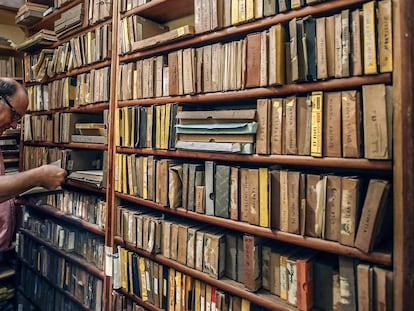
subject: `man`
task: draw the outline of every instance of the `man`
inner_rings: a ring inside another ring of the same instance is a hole
[[[32,169],[12,175],[0,176],[0,202],[5,201],[35,186],[41,186],[50,190],[56,189],[64,181],[66,174],[65,170],[52,165],[45,165]],[[9,127],[16,128],[18,122],[25,113],[28,105],[28,97],[26,89],[20,84],[14,80],[9,78],[0,78],[0,135]]]

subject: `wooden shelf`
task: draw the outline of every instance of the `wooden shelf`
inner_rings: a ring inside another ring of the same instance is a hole
[[[145,4],[132,9],[125,13],[121,15],[121,18],[128,17],[134,15],[138,15],[150,19],[159,23],[163,23],[194,14],[194,0],[182,0],[178,1],[170,0],[153,0]]]
[[[232,26],[212,32],[200,34],[187,40],[185,40],[143,51],[135,52],[120,57],[120,62],[125,62],[158,54],[174,50],[203,45],[220,41],[226,39],[237,39],[251,32],[261,31],[274,25],[281,23],[285,23],[294,18],[304,17],[308,15],[318,16],[320,14],[325,14],[329,12],[339,11],[344,8],[364,3],[369,0],[335,0],[316,4],[313,6],[307,6],[297,10],[293,10],[283,13],[256,20],[243,24]],[[161,3],[167,2],[176,3],[176,1],[161,0],[159,1],[152,1],[147,4],[151,4],[152,2]],[[136,9],[130,11],[135,12]],[[128,16],[131,14],[128,11]]]
[[[108,146],[104,144],[74,143],[61,143],[61,144],[45,142],[25,142],[25,146],[46,147],[68,148],[81,149],[105,150],[107,150]]]
[[[90,223],[72,215],[65,214],[52,206],[44,205],[40,206],[32,204],[26,204],[25,205],[40,212],[44,213],[57,219],[62,220],[73,225],[90,232],[105,237],[105,231],[94,224]]]
[[[89,308],[81,303],[74,295],[67,291],[61,288],[57,285],[55,284],[30,265],[27,261],[20,257],[18,257],[18,258],[22,264],[23,264],[35,273],[56,290],[60,292],[65,296],[70,299],[78,305],[81,309],[86,311],[90,309]],[[34,301],[26,295],[22,288],[19,288],[19,290],[30,302],[41,310],[42,310],[42,308],[38,306],[37,302]]]
[[[0,266],[0,280],[4,280],[13,277],[15,274],[15,269],[12,268],[8,266]]]
[[[175,209],[163,206],[154,202],[116,192],[115,196],[120,199],[152,208],[163,212],[198,221],[242,232],[247,233],[266,238],[280,241],[325,252],[352,257],[371,262],[388,266],[392,266],[392,257],[391,252],[379,252],[365,253],[355,248],[342,245],[339,243],[326,240],[298,235],[252,225],[244,222],[206,215],[193,212],[180,208]]]
[[[62,108],[58,109],[48,110],[34,111],[28,112],[29,114],[34,115],[52,115],[59,112],[62,113],[90,113],[101,112],[104,110],[109,109],[109,104],[106,102],[102,102],[104,103],[100,103],[84,105],[73,107]]]
[[[295,94],[308,93],[314,91],[330,91],[352,89],[371,84],[378,84],[382,83],[387,84],[391,83],[392,79],[389,73],[375,75],[369,76],[353,77],[337,79],[332,79],[324,81],[310,82],[284,85],[279,87],[265,87],[223,92],[176,96],[172,96],[157,98],[151,98],[123,101],[118,101],[118,107],[141,105],[161,104],[172,103],[192,103],[198,105],[202,103],[221,101],[230,101],[251,99],[258,98],[285,96]]]
[[[60,256],[63,257],[69,261],[76,264],[81,267],[88,272],[99,278],[103,280],[105,276],[103,271],[99,269],[94,265],[85,261],[85,260],[75,255],[70,254],[66,252],[56,248],[55,246],[48,242],[47,242],[31,233],[29,230],[23,229],[21,227],[20,231],[31,238],[32,239],[36,241],[36,242],[45,246],[49,249],[56,253]]]
[[[158,254],[153,254],[137,248],[132,243],[124,243],[122,239],[116,236],[114,242],[138,254],[161,264],[177,270],[225,291],[229,293],[246,299],[269,310],[292,311],[297,309],[281,299],[264,291],[255,292],[251,292],[245,289],[244,285],[228,279],[214,279],[207,274],[197,270],[188,267],[175,261]]]
[[[144,301],[139,297],[134,294],[130,293],[128,293],[125,289],[121,288],[119,289],[117,289],[117,291],[128,297],[136,302],[140,305],[151,311],[162,311],[163,309],[158,308],[151,304],[145,301]]]
[[[230,161],[234,162],[251,163],[303,166],[323,168],[353,169],[388,172],[391,173],[393,165],[392,161],[383,161],[363,159],[343,158],[332,158],[326,157],[318,158],[307,156],[283,155],[270,155],[266,156],[262,155],[244,155],[216,153],[200,152],[196,151],[166,150],[146,148],[141,149],[117,147],[116,149],[117,153],[123,153],[147,155],[153,155],[166,157],[183,158],[188,158],[204,160]]]
[[[99,195],[105,195],[106,193],[106,189],[104,188],[98,188],[93,186],[86,183],[80,182],[81,181],[71,180],[67,179],[64,184],[64,186],[66,186],[80,189],[84,191],[91,192],[92,192]]]
[[[41,82],[35,81],[30,81],[25,83],[27,87],[44,84],[51,82],[55,80],[63,79],[64,77],[73,76],[88,72],[94,69],[99,69],[105,67],[110,66],[111,62],[110,60],[105,60],[88,65],[78,68],[73,69],[65,73],[56,74],[54,77],[47,79],[46,80]]]

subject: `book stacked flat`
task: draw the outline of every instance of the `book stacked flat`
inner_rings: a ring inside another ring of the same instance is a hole
[[[256,109],[247,109],[243,110],[198,111],[182,111],[177,114],[178,123],[176,127],[177,138],[176,149],[207,151],[218,152],[235,153],[250,154],[254,153],[254,147],[255,137],[257,130],[256,113]]]
[[[43,18],[44,14],[44,13],[48,8],[48,6],[46,5],[35,3],[27,2],[22,6],[20,7],[15,17],[15,23],[20,25],[29,26],[33,25],[38,22]]]

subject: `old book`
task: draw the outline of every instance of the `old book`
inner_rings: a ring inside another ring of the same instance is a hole
[[[316,220],[317,200],[317,191],[316,187],[320,179],[320,175],[307,174],[306,183],[306,213],[305,235],[313,237],[317,237],[317,233],[315,230],[317,219]]]
[[[177,246],[178,244],[177,251],[177,261],[183,264],[186,264],[187,258],[187,249],[186,247],[182,247],[182,245],[187,245],[187,242],[188,230],[190,226],[186,224],[180,224],[178,227],[178,233]]]
[[[362,23],[361,19],[362,13],[360,9],[356,9],[351,12],[351,49],[350,70],[351,75],[356,76],[362,75],[363,69],[363,65],[362,61],[363,55],[362,28]]]
[[[271,100],[272,104],[271,105],[271,114],[270,137],[270,148],[271,154],[283,154],[284,130],[284,100],[275,98]]]
[[[310,310],[314,304],[314,263],[316,251],[312,250],[304,250],[295,255],[296,263],[296,276],[297,282],[296,305],[299,310],[304,311]]]
[[[336,157],[340,158],[342,155],[341,128],[341,92],[327,92],[323,95],[325,96],[324,101],[325,105],[324,109],[323,132],[323,152],[324,156],[331,157]]]
[[[342,77],[348,77],[350,74],[350,33],[349,26],[350,22],[349,17],[349,11],[350,10],[346,9],[341,11],[341,24],[342,32],[341,30],[342,46],[342,63],[341,67],[342,71]]]
[[[256,87],[260,86],[260,74],[261,52],[261,33],[256,33],[247,35],[246,40],[246,78],[245,87]]]
[[[375,6],[376,1],[370,1],[363,4],[363,25],[364,45],[364,49],[363,53],[364,59],[364,74],[378,74],[377,62],[377,58],[376,31],[376,26],[375,19],[376,21]]]
[[[393,310],[393,272],[387,269],[378,266],[374,266],[374,293],[373,297],[374,301],[374,310]]]
[[[325,225],[325,239],[333,241],[338,241],[339,239],[340,228],[341,214],[341,177],[332,175],[327,175],[326,196],[326,202]]]
[[[327,59],[327,67],[328,77],[334,77],[335,75],[335,15],[331,15],[326,17],[325,33],[326,33],[326,47],[327,53],[326,51]]]
[[[357,279],[357,290],[358,306],[358,310],[363,311],[373,311],[373,269],[370,265],[361,263],[357,265],[356,277]]]
[[[300,202],[299,198],[300,180],[300,172],[288,171],[288,210],[289,208],[288,215],[288,232],[296,234],[300,234]]]
[[[311,143],[311,155],[315,157],[321,157],[322,155],[323,141],[322,136],[323,138],[323,93],[319,91],[314,91],[316,92],[312,92],[312,108]]]
[[[270,277],[271,269],[271,262],[270,264],[271,258],[271,247],[269,246],[263,245],[262,248],[262,259],[261,266],[262,272],[261,270],[262,280],[262,288],[269,291],[271,282],[270,284],[271,275]]]
[[[215,207],[214,214],[216,216],[225,218],[229,218],[230,196],[230,166],[222,165],[216,165],[215,174],[214,186],[215,190],[214,203]]]
[[[260,33],[261,37],[260,36],[261,41],[260,48],[260,81],[259,86],[264,87],[268,85],[268,31],[264,31]]]
[[[312,111],[312,103],[310,97],[297,97],[296,102],[297,100],[297,143],[298,155],[310,155],[310,141],[311,133]]]
[[[383,0],[378,2],[378,17],[377,21],[378,29],[378,58],[379,68],[380,72],[392,72],[393,68],[393,32],[392,9],[392,1],[388,0]]]
[[[174,260],[177,260],[178,244],[178,236],[179,224],[177,223],[172,223],[171,225],[170,234],[171,232],[170,245],[170,258]]]
[[[279,226],[279,230],[286,232],[288,232],[289,228],[289,190],[288,175],[288,171],[286,170],[280,170],[280,207]]]
[[[347,91],[342,91],[342,99],[341,103],[342,109],[342,151],[343,157],[359,158],[361,155],[361,109],[360,104],[359,95],[358,91],[354,90]]]
[[[196,186],[195,189],[195,211],[198,213],[204,214],[205,212],[205,186]]]
[[[248,193],[249,197],[248,199],[249,209],[248,222],[251,224],[255,225],[259,225],[260,220],[259,197],[260,193],[259,192],[259,169],[249,169],[248,172]]]
[[[316,198],[315,223],[315,231],[316,237],[322,238],[326,238],[324,237],[325,229],[325,215],[326,199],[327,177],[328,176],[322,176],[320,180],[317,182],[316,187],[316,192],[317,196]]]
[[[326,27],[326,17],[321,17],[316,19],[316,35],[317,65],[317,79],[327,79],[328,77],[327,51]]]
[[[334,15],[334,36],[335,58],[335,73],[334,77],[337,78],[341,78],[342,76],[342,20],[341,13],[339,13]]]
[[[195,253],[198,254],[202,254],[195,257],[195,269],[200,270],[198,271],[203,271],[203,257],[204,251],[203,253],[204,245],[204,237],[205,231],[203,230],[199,230],[196,232],[195,249]]]
[[[304,23],[305,18],[299,18],[296,20],[297,36],[297,47],[298,69],[298,81],[306,81],[308,74],[308,65],[309,61],[307,55],[308,57],[307,44],[306,37],[305,22]]]
[[[307,73],[306,77],[308,81],[313,81],[317,80],[317,57],[318,51],[316,39],[316,20],[312,16],[308,16],[304,18],[304,24],[306,44]]]
[[[365,252],[370,252],[373,248],[375,244],[377,236],[381,227],[387,205],[388,203],[389,205],[388,196],[390,185],[388,181],[375,179],[370,179],[363,207],[362,208],[361,216],[355,241],[355,247]]]
[[[238,267],[237,258],[238,260],[237,253],[238,249],[237,248],[237,236],[232,234],[227,234],[226,237],[226,250],[225,271],[225,276],[233,280],[237,280],[237,275]]]
[[[341,310],[346,310],[353,311],[357,310],[356,281],[356,272],[354,260],[346,257],[340,256],[339,259],[339,274],[340,278],[341,298]]]
[[[231,167],[230,172],[230,219],[237,220],[239,220],[239,201],[240,203],[239,196],[239,168],[237,167]]]
[[[258,126],[256,134],[256,153],[259,154],[265,154],[265,155],[270,153],[270,131],[269,131],[271,119],[271,101],[268,99],[257,99],[257,114]]]
[[[387,104],[389,104],[386,99],[386,88],[384,84],[378,84],[374,85],[364,85],[362,89],[363,91],[363,117],[364,139],[364,157],[370,159],[379,159],[383,160],[390,159],[391,155],[389,151],[388,140],[388,133],[391,129],[388,128],[388,118],[389,120]]]
[[[262,279],[260,266],[262,253],[261,248],[261,239],[254,236],[248,235],[243,235],[244,269],[245,276],[244,281],[245,287],[249,290],[253,291],[257,291],[261,286]]]
[[[169,95],[172,96],[179,95],[179,91],[178,84],[179,77],[178,58],[178,53],[176,52],[172,52],[168,54],[168,57],[169,79]]]
[[[334,310],[333,295],[333,278],[334,274],[338,272],[338,262],[336,258],[328,257],[319,257],[315,259],[314,264],[314,307],[323,310]]]
[[[289,23],[290,45],[290,60],[286,60],[290,63],[291,73],[291,80],[294,81],[298,81],[299,79],[299,75],[298,44],[298,40],[297,21],[295,17],[294,19],[290,20]]]
[[[262,1],[256,1],[259,2],[263,2],[263,16],[270,16],[276,14],[277,6],[277,0],[264,0]]]
[[[286,249],[285,249],[280,252],[280,298],[286,300],[288,299],[289,281],[290,276],[289,273],[288,268],[288,264],[287,262],[289,257],[293,255],[293,254],[298,251],[296,247],[290,247]]]
[[[240,207],[240,214],[239,218],[241,221],[248,222],[249,220],[250,207],[249,202],[250,193],[249,190],[249,169],[247,168],[241,168],[239,169],[240,175]]]
[[[210,233],[208,232],[204,234],[203,265],[203,272],[207,273],[212,277],[216,279],[220,278],[224,275],[225,269],[226,242],[226,235],[222,233]]]
[[[270,227],[273,229],[279,229],[280,227],[280,203],[281,205],[280,192],[281,188],[280,181],[280,171],[278,170],[272,170],[269,172],[270,186],[270,192],[271,190],[270,199]]]
[[[210,161],[206,161],[205,164],[205,209],[206,215],[214,216],[215,212],[215,191],[214,193],[215,188],[214,184],[215,182],[215,162]]]
[[[298,153],[297,146],[297,110],[296,97],[290,97],[286,99],[285,110],[285,130],[284,134],[285,142],[285,150],[286,154],[291,154],[295,155]]]
[[[268,45],[269,43],[268,66],[268,85],[281,85],[285,84],[286,80],[285,73],[285,57],[286,59],[284,46],[286,39],[285,30],[281,23],[273,26],[268,30],[269,34],[269,38]]]
[[[269,196],[269,173],[268,168],[259,168],[259,226],[267,228],[270,228],[270,223],[269,219],[270,219]]]
[[[354,245],[355,238],[358,221],[358,205],[360,181],[356,178],[344,177],[342,179],[341,204],[341,222],[339,242],[344,245],[353,247]]]
[[[278,249],[273,249],[271,250],[270,259],[270,265],[269,270],[270,268],[269,275],[270,273],[269,280],[269,292],[275,295],[280,296],[280,253]]]

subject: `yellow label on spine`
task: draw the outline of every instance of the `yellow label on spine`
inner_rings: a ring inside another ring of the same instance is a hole
[[[311,155],[315,157],[322,157],[322,135],[323,135],[322,131],[323,101],[323,93],[319,91],[312,93],[312,110],[311,133]]]

